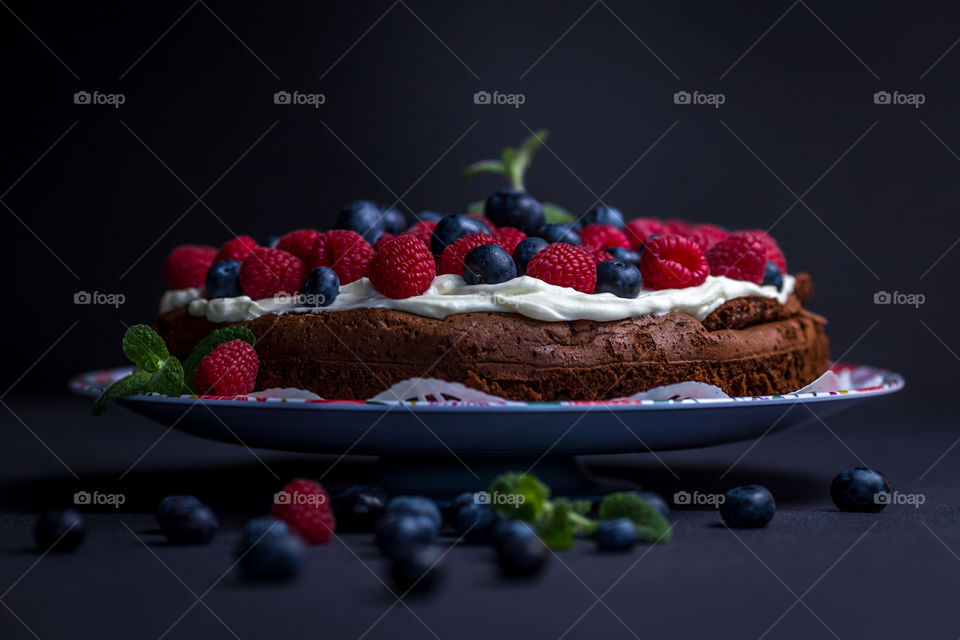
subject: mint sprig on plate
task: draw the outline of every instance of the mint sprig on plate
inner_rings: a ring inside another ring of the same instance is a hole
[[[239,339],[255,346],[256,339],[253,333],[247,327],[235,325],[214,330],[196,345],[184,363],[184,380],[183,385],[188,393],[193,393],[193,380],[195,372],[201,361],[205,357],[222,344]]]
[[[132,395],[152,392],[164,395],[178,395],[183,388],[184,372],[179,360],[170,354],[164,341],[153,329],[146,325],[134,325],[127,330],[122,341],[122,347],[125,355],[136,367],[133,372],[110,385],[96,401],[93,408],[93,415],[101,415],[110,404],[118,399]]]

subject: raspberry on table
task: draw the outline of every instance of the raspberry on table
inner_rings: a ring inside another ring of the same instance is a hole
[[[579,234],[584,248],[591,249],[599,249],[603,250],[612,247],[631,248],[630,242],[625,234],[619,229],[611,225],[591,224],[580,229]]]
[[[252,252],[241,265],[239,277],[244,294],[254,299],[268,298],[280,293],[295,294],[300,290],[308,272],[307,264],[295,255],[279,249],[259,248]]]
[[[579,247],[563,243],[555,243],[548,246],[533,256],[526,268],[526,275],[537,278],[553,285],[572,288],[580,292],[592,294],[595,290],[597,277],[596,267],[597,263],[593,256]]]
[[[496,239],[496,243],[505,249],[511,256],[515,250],[517,245],[522,241],[528,237],[522,230],[510,227],[499,227],[493,234]]]
[[[782,273],[787,273],[787,264],[784,256],[776,240],[765,231],[757,229],[738,231],[735,235],[756,235],[764,245],[766,253],[766,257],[768,261],[773,261],[780,269]]]
[[[648,238],[640,257],[640,268],[644,287],[650,289],[660,289],[683,288],[697,286],[703,283],[710,271],[710,267],[700,247],[689,237],[675,234],[667,234]]]
[[[344,229],[335,229],[323,233],[318,236],[311,250],[309,264],[311,270],[321,266],[332,268],[336,272],[341,284],[347,284],[365,276],[370,262],[375,254],[375,250],[359,233]]]
[[[271,516],[283,522],[309,544],[325,544],[331,540],[336,529],[336,522],[329,496],[321,483],[299,477],[286,485],[275,496],[274,504],[270,512]]]
[[[473,233],[462,237],[446,247],[441,255],[437,275],[450,274],[461,274],[463,270],[463,261],[469,251],[479,246],[490,244],[497,244],[495,236],[484,233]]]
[[[254,391],[260,361],[255,350],[247,341],[237,339],[220,345],[201,360],[194,375],[194,388],[198,394],[224,396],[243,395]]]
[[[258,247],[256,240],[249,236],[238,236],[225,243],[216,254],[215,261],[226,260],[233,260],[241,263],[249,254]]]
[[[763,280],[767,259],[766,247],[760,237],[755,234],[736,234],[712,246],[706,253],[706,257],[709,263],[711,276],[723,276],[734,279],[748,281],[760,284]]]
[[[400,299],[420,295],[430,287],[436,275],[436,265],[432,253],[426,244],[413,234],[404,233],[386,242],[371,260],[368,271],[368,276],[373,287],[385,296],[395,299]]]
[[[636,218],[626,224],[624,231],[633,249],[640,247],[651,234],[664,235],[668,232],[662,221],[652,218]]]
[[[317,238],[321,235],[318,231],[311,229],[299,229],[291,232],[281,237],[274,248],[290,253],[304,261],[309,262],[312,248]]]
[[[181,289],[193,287],[203,287],[207,273],[215,259],[217,251],[214,247],[195,245],[182,245],[173,249],[166,260],[163,270],[164,277],[170,289]]]

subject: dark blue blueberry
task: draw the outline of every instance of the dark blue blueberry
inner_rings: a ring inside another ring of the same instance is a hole
[[[161,500],[157,508],[156,517],[159,526],[164,529],[171,525],[175,520],[194,507],[201,506],[202,502],[194,496],[186,495],[170,495]]]
[[[388,501],[385,510],[385,515],[397,515],[401,514],[418,515],[426,516],[433,522],[435,527],[439,530],[442,525],[442,515],[436,503],[432,500],[428,498],[420,496],[406,496],[396,496]]]
[[[532,235],[545,224],[545,217],[542,206],[535,198],[524,192],[513,189],[501,189],[488,197],[485,204],[485,217],[489,218],[495,225],[513,227]]]
[[[385,514],[376,524],[376,542],[381,552],[390,558],[400,557],[409,553],[419,546],[432,543],[438,537],[438,526],[429,516],[398,513],[400,514]]]
[[[583,227],[594,224],[614,226],[619,229],[623,229],[625,225],[623,214],[617,209],[604,205],[600,205],[587,213],[582,219],[579,226]]]
[[[457,532],[470,544],[489,544],[493,542],[496,529],[503,519],[501,514],[493,510],[490,505],[484,504],[470,503],[459,509],[454,519],[454,525]]]
[[[841,511],[866,512],[879,512],[889,503],[891,492],[890,485],[883,474],[868,468],[859,467],[845,470],[833,479],[830,491],[832,500]]]
[[[310,272],[301,288],[300,295],[302,305],[308,307],[326,307],[333,303],[338,296],[340,287],[339,277],[333,269],[321,266]]]
[[[762,285],[774,285],[778,291],[783,287],[783,275],[780,269],[774,261],[768,261],[766,265],[762,283]]]
[[[446,247],[465,235],[476,233],[488,233],[489,229],[486,224],[464,214],[453,214],[443,217],[437,224],[431,238],[431,250],[436,255],[440,255]]]
[[[218,260],[212,264],[206,275],[205,284],[208,299],[235,297],[242,295],[243,291],[239,278],[240,262],[233,260]]]
[[[74,509],[65,509],[45,512],[37,519],[34,531],[35,541],[41,551],[53,551],[62,552],[71,551],[77,548],[83,540],[86,532],[86,525],[83,516]]]
[[[415,213],[416,221],[437,221],[441,220],[445,216],[435,211],[431,211],[422,211],[416,214]]]
[[[603,551],[626,551],[631,549],[637,544],[639,537],[636,527],[630,519],[626,518],[602,521],[598,524],[595,536],[598,548]]]
[[[439,581],[442,575],[442,553],[436,546],[424,545],[414,549],[409,553],[395,558],[391,564],[391,577],[396,588],[401,596],[408,592],[424,593],[433,588]]]
[[[520,242],[516,247],[514,251],[513,258],[516,265],[518,275],[525,275],[527,267],[532,257],[548,246],[548,241],[538,237],[528,237]]]
[[[634,250],[621,247],[611,247],[604,250],[609,254],[616,259],[630,264],[639,265],[640,257],[640,252]]]
[[[265,237],[262,241],[258,243],[260,247],[275,248],[282,236],[272,235]]]
[[[775,500],[770,492],[765,488],[759,485],[748,485],[731,489],[724,494],[724,499],[719,508],[723,520],[730,528],[763,528],[772,518],[776,510]]]
[[[620,298],[636,298],[641,289],[642,283],[641,275],[636,265],[613,259],[609,259],[597,265],[597,282],[595,288],[595,293],[611,293]]]
[[[476,503],[475,497],[477,492],[465,492],[460,494],[455,498],[451,502],[448,512],[452,521],[460,509],[468,505]]]
[[[174,514],[170,523],[164,529],[168,542],[172,544],[183,545],[192,545],[207,544],[214,538],[219,528],[218,520],[212,510],[204,505],[198,505],[183,511],[179,511]]]
[[[408,225],[407,220],[403,213],[394,207],[381,207],[381,212],[383,217],[384,231],[396,235],[405,231]]]
[[[517,277],[517,269],[512,257],[507,251],[498,245],[491,244],[476,247],[468,252],[464,259],[462,275],[467,285],[486,284],[495,284],[507,281]]]
[[[269,533],[253,543],[240,558],[240,568],[245,579],[258,581],[267,580],[289,580],[294,578],[301,572],[305,554],[304,545],[296,536],[286,531],[282,533]]]
[[[640,498],[654,506],[664,517],[669,517],[670,513],[670,508],[664,499],[657,493],[646,491],[633,492]]]
[[[332,503],[338,531],[372,531],[380,517],[383,515],[388,498],[387,494],[382,488],[371,485],[355,485],[333,496]]]
[[[578,246],[582,244],[580,236],[569,224],[563,223],[548,223],[539,228],[534,235],[545,240],[549,243],[565,243]]]
[[[509,521],[496,528],[495,537],[495,544],[499,566],[504,574],[511,577],[527,577],[535,575],[541,571],[547,562],[549,553],[546,547],[533,530],[527,524],[520,521]]]
[[[359,200],[348,203],[340,212],[335,228],[351,230],[361,235],[373,246],[384,232],[384,219],[380,209],[372,202]]]
[[[240,556],[258,542],[268,537],[290,535],[290,531],[285,522],[271,517],[258,517],[248,522],[244,527],[239,545],[237,549],[237,555]]]

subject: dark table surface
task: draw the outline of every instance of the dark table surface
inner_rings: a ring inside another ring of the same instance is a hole
[[[335,458],[260,451],[206,441],[164,429],[121,409],[92,419],[87,401],[62,395],[9,395],[3,414],[0,582],[0,638],[353,638],[657,638],[682,637],[781,638],[958,638],[960,617],[955,590],[960,574],[960,480],[955,420],[947,413],[908,411],[907,390],[898,397],[875,400],[829,419],[829,429],[817,423],[752,442],[679,452],[596,457],[587,461],[592,471],[635,481],[670,498],[678,489],[712,492],[755,481],[768,486],[778,500],[778,514],[765,530],[733,532],[721,525],[716,510],[674,508],[675,540],[669,545],[639,548],[628,554],[600,555],[587,540],[552,558],[547,572],[535,582],[516,583],[500,580],[487,548],[457,546],[443,559],[444,583],[431,596],[397,600],[385,586],[385,562],[379,558],[368,535],[344,534],[325,547],[310,548],[301,580],[287,586],[250,586],[230,570],[239,529],[248,518],[265,513],[280,482],[296,476],[318,476]],[[70,505],[77,490],[124,493],[124,506],[87,511],[89,531],[85,543],[75,553],[40,555],[32,545],[34,515],[47,508]],[[922,506],[893,505],[878,515],[839,513],[827,495],[832,476],[859,460],[884,471],[897,492],[923,495]],[[216,509],[223,529],[208,547],[168,547],[156,530],[153,509],[164,494],[194,492]],[[372,459],[351,459],[336,465],[328,484],[344,483],[371,473]]]

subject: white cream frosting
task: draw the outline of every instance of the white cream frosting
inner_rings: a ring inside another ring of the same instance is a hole
[[[556,286],[528,276],[522,276],[503,283],[488,285],[467,285],[459,275],[439,275],[424,294],[404,299],[391,299],[377,292],[366,277],[342,286],[337,299],[328,307],[306,307],[289,295],[255,301],[247,296],[206,300],[199,289],[168,291],[161,300],[161,312],[186,307],[191,315],[205,318],[212,322],[235,322],[249,320],[269,313],[278,314],[293,312],[316,313],[362,308],[387,308],[438,319],[459,313],[482,312],[517,313],[540,321],[566,321],[579,320],[610,321],[674,311],[685,313],[702,321],[727,301],[741,297],[764,297],[784,303],[793,291],[795,280],[791,275],[784,275],[784,285],[779,291],[772,285],[762,286],[750,282],[710,276],[699,286],[680,289],[644,290],[634,299],[620,298],[609,293],[587,294],[569,288]]]

